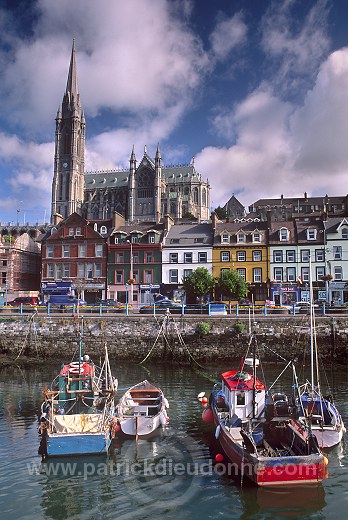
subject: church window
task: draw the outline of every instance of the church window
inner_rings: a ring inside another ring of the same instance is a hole
[[[198,187],[195,187],[193,191],[193,196],[195,205],[196,204],[198,204]]]
[[[202,192],[202,205],[205,206],[207,205],[206,196],[206,189],[203,189]]]

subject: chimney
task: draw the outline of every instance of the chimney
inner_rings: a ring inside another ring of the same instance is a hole
[[[63,221],[63,218],[61,214],[57,213],[56,212],[53,216],[53,225],[55,226],[59,224],[59,223]]]
[[[125,220],[124,216],[117,212],[114,212],[112,221],[112,225],[114,229],[117,229],[121,226],[125,225]]]
[[[218,220],[219,220],[217,215],[216,212],[213,211],[211,215],[212,225],[213,231],[215,231],[217,226]]]
[[[168,215],[164,215],[164,231],[166,235],[169,231],[171,227],[174,223],[174,220],[167,214]]]

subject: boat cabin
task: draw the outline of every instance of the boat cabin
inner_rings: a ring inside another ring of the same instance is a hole
[[[221,395],[217,397],[217,405],[226,406],[231,416],[236,415],[242,422],[254,416],[257,417],[263,412],[265,405],[266,386],[258,379],[248,372],[243,370],[232,370],[222,374],[222,388]]]

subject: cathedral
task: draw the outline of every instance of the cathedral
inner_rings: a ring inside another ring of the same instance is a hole
[[[75,48],[73,44],[66,89],[62,103],[57,112],[56,123],[54,170],[52,193],[51,223],[54,224],[58,218],[66,218],[74,212],[89,220],[110,219],[115,212],[122,214],[129,223],[142,222],[160,222],[164,215],[169,215],[175,220],[191,215],[200,220],[207,220],[210,216],[210,186],[208,181],[203,181],[201,176],[195,169],[194,160],[189,165],[177,165],[163,166],[161,153],[158,145],[154,159],[149,156],[145,147],[141,160],[137,161],[134,149],[130,152],[129,169],[116,169],[85,172],[85,145],[86,123],[78,89]]]

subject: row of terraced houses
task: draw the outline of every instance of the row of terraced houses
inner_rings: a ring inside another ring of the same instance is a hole
[[[63,282],[79,288],[79,293],[88,302],[109,298],[138,305],[150,303],[155,293],[162,293],[178,301],[186,301],[182,285],[183,278],[199,267],[204,267],[215,277],[219,277],[222,271],[233,269],[249,284],[249,296],[256,304],[270,300],[280,305],[308,299],[311,266],[315,299],[339,303],[348,302],[348,219],[343,216],[329,217],[324,214],[303,214],[288,220],[261,219],[252,215],[221,222],[213,212],[211,220],[198,222],[181,220],[177,223],[168,215],[159,223],[147,223],[127,224],[122,216],[116,213],[111,221],[89,221],[75,213],[50,229],[42,238],[42,283],[44,288]],[[218,300],[225,295],[209,295]]]

